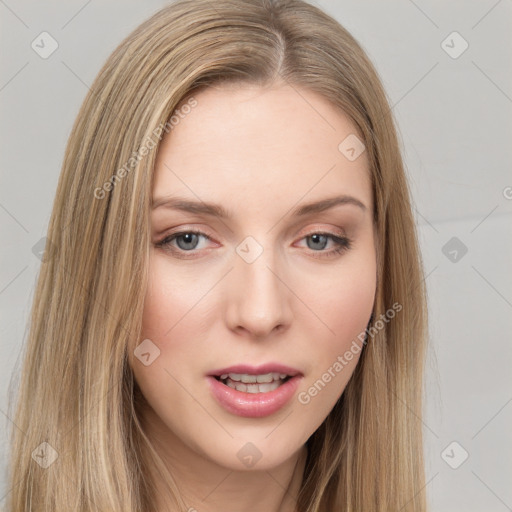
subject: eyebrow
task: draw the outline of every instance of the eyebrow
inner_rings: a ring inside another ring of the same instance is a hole
[[[227,219],[231,218],[233,215],[220,204],[191,200],[186,198],[173,196],[167,196],[154,199],[152,206],[152,210],[160,208],[174,209],[190,213],[200,214]],[[365,204],[355,197],[348,195],[341,195],[301,205],[292,210],[291,215],[296,217],[300,217],[315,213],[319,213],[340,205],[353,205],[358,207],[364,211],[368,210]]]

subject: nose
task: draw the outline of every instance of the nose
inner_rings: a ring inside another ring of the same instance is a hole
[[[266,250],[254,261],[250,264],[236,254],[235,267],[229,274],[226,321],[230,329],[241,334],[260,340],[270,336],[273,332],[283,331],[289,327],[292,317],[290,302],[292,293],[286,280],[286,272],[283,267],[278,265],[270,250]]]

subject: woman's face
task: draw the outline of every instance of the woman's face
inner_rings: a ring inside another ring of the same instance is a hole
[[[149,283],[145,298],[141,343],[131,363],[138,383],[150,407],[145,414],[154,436],[171,458],[190,457],[234,470],[273,468],[291,458],[322,423],[340,397],[358,361],[360,341],[373,309],[376,285],[376,262],[372,195],[366,154],[358,142],[356,129],[349,119],[318,95],[307,90],[283,85],[265,89],[247,85],[225,85],[200,91],[192,108],[185,108],[160,146],[156,165],[153,200]]]

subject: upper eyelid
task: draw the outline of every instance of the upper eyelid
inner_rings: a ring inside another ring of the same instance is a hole
[[[186,223],[174,229],[177,229],[168,235],[173,235],[178,233],[199,232],[202,234],[208,235],[214,239],[215,235],[209,235],[213,231],[208,228],[203,227],[202,222],[198,222],[199,226],[198,228],[193,221],[190,225]],[[338,232],[344,236],[346,235],[346,229],[352,225],[352,220],[348,219],[348,225],[346,221],[341,223],[345,225],[344,227],[339,226],[335,227],[315,227],[307,230],[308,233],[314,232],[325,231],[334,233]],[[323,220],[311,221],[307,224],[332,224],[333,220]],[[301,231],[300,229],[296,229],[298,223],[294,223],[287,228],[286,232],[295,231]],[[336,219],[334,222],[340,223],[340,219]],[[160,230],[163,232],[168,230]]]

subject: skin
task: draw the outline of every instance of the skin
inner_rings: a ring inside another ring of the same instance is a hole
[[[135,378],[147,402],[142,418],[145,430],[172,473],[187,505],[200,512],[224,510],[293,512],[305,464],[306,441],[322,423],[340,397],[358,361],[359,353],[307,404],[299,403],[298,394],[307,391],[367,327],[374,303],[376,284],[376,234],[373,222],[373,201],[366,152],[351,162],[337,149],[341,141],[358,131],[348,117],[315,92],[278,83],[268,87],[235,83],[207,88],[194,95],[198,103],[162,141],[156,161],[153,200],[170,194],[221,205],[234,214],[230,220],[161,207],[151,212],[150,276],[144,304],[142,339],[150,339],[161,353],[148,367],[131,358]],[[210,371],[240,363],[257,364],[279,362],[298,369],[303,375],[295,396],[279,411],[264,418],[243,418],[224,410],[211,394],[206,377]],[[366,209],[347,203],[300,219],[288,213],[300,205],[342,194],[353,196],[366,205]],[[234,251],[247,236],[253,237],[264,251],[254,262],[248,263]],[[245,467],[236,454],[249,441],[261,452],[261,458],[252,468]],[[312,240],[311,233],[326,233],[351,239],[351,247],[338,255],[331,252],[338,247],[332,238]],[[198,229],[212,238],[176,238],[163,248],[155,245],[173,233]],[[160,510],[167,510],[161,478],[155,473]]]

